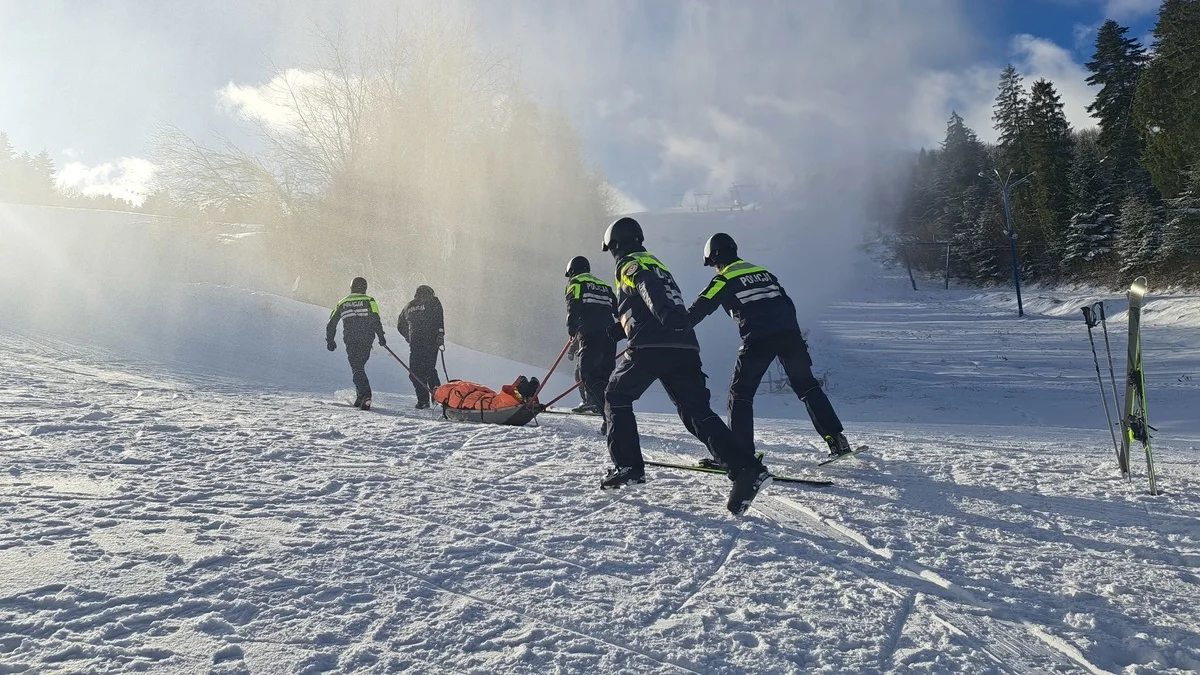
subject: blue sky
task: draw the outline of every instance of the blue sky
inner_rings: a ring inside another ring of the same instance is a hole
[[[483,43],[518,53],[528,84],[543,100],[564,107],[585,135],[589,152],[618,188],[640,203],[656,207],[686,189],[715,189],[732,182],[783,181],[893,145],[909,148],[936,142],[953,107],[985,138],[990,138],[990,106],[999,69],[1011,61],[1030,79],[1047,76],[1058,84],[1074,126],[1091,124],[1083,108],[1091,98],[1081,65],[1090,58],[1095,28],[1109,15],[1130,26],[1133,37],[1149,35],[1158,4],[1155,0],[681,0],[505,1],[453,0],[473,13]],[[149,136],[163,123],[173,123],[202,138],[233,130],[254,105],[253,91],[269,80],[272,66],[304,68],[313,58],[312,23],[364,26],[402,5],[419,4],[420,0],[233,0],[183,1],[96,0],[92,2],[0,0],[0,127],[21,150],[48,149],[62,169],[65,183],[94,192],[137,193],[151,176]],[[230,83],[246,88],[250,98],[229,99]]]

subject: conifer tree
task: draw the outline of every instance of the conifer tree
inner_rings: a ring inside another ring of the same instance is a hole
[[[1110,19],[1104,23],[1098,31],[1093,59],[1085,65],[1091,73],[1087,80],[1088,84],[1099,87],[1096,97],[1087,109],[1098,121],[1100,132],[1097,141],[1104,151],[1106,168],[1116,180],[1110,187],[1118,192],[1102,196],[1107,201],[1118,201],[1132,191],[1143,192],[1148,184],[1148,175],[1139,164],[1143,144],[1133,118],[1134,102],[1139,80],[1148,60],[1145,50],[1136,39],[1126,37],[1127,28]]]
[[[1001,73],[997,96],[993,108],[993,123],[998,135],[998,166],[1002,174],[1011,171],[1018,173],[1025,173],[1025,152],[1024,143],[1027,126],[1028,98],[1023,85],[1023,78],[1011,63]]]
[[[1163,0],[1154,32],[1153,55],[1139,81],[1134,103],[1135,119],[1145,142],[1142,161],[1164,198],[1175,198],[1186,188],[1186,171],[1200,163],[1200,0]]]
[[[1070,186],[1069,177],[1072,147],[1071,130],[1063,112],[1063,105],[1051,82],[1042,78],[1033,84],[1027,116],[1028,126],[1026,145],[1029,170],[1036,172],[1030,182],[1037,222],[1043,248],[1035,253],[1042,264],[1034,264],[1035,270],[1052,271],[1065,250],[1067,226],[1069,222],[1068,201]]]

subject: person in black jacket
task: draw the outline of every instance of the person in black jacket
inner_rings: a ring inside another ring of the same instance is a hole
[[[443,308],[433,289],[425,284],[416,289],[414,298],[403,310],[398,318],[397,330],[410,344],[409,365],[411,370],[410,379],[413,383],[417,399],[416,409],[429,408],[431,392],[441,385],[437,371],[437,359],[439,351],[444,346],[444,323]]]
[[[628,339],[628,354],[610,380],[605,393],[608,450],[616,468],[610,469],[600,483],[602,489],[644,482],[644,460],[632,404],[657,380],[674,403],[687,430],[703,442],[717,462],[726,467],[733,484],[726,506],[734,515],[744,514],[759,491],[771,482],[770,474],[748,445],[740,444],[720,417],[712,411],[697,340],[681,292],[666,266],[645,250],[640,223],[627,216],[612,223],[604,235],[603,250],[613,254],[616,264],[619,323],[612,325],[610,336]]]
[[[610,285],[591,274],[590,263],[586,257],[577,256],[570,261],[565,275],[569,280],[566,289],[568,335],[574,340],[571,348],[577,361],[576,380],[581,383],[580,392],[582,403],[572,411],[603,414],[604,389],[615,367],[616,342],[607,334],[613,324],[616,308],[616,298]]]
[[[721,306],[736,321],[742,341],[729,390],[729,425],[734,434],[743,444],[754,447],[753,400],[762,378],[773,361],[778,358],[795,393],[805,404],[814,427],[829,446],[831,458],[853,451],[843,433],[843,425],[811,370],[812,362],[798,323],[794,304],[773,273],[739,258],[736,243],[730,235],[717,232],[705,243],[703,264],[718,270],[717,274],[688,310],[692,325],[696,325]]]
[[[354,406],[367,411],[371,406],[371,387],[365,371],[365,364],[369,358],[376,335],[381,347],[387,347],[377,302],[366,294],[367,282],[363,277],[356,277],[351,284],[351,294],[342,299],[331,313],[326,329],[327,347],[329,351],[336,351],[335,335],[339,321],[343,323],[343,336],[356,390]]]

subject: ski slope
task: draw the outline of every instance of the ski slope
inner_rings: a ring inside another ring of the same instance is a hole
[[[793,296],[814,271],[830,283],[800,302],[816,365],[854,443],[869,443],[873,451],[820,472],[813,466],[824,452],[792,395],[761,395],[758,443],[777,473],[833,477],[831,489],[776,485],[740,520],[723,509],[728,481],[718,476],[655,469],[646,486],[613,494],[594,489],[607,460],[594,418],[545,417],[541,426],[517,429],[446,422],[430,411],[417,411],[400,367],[377,349],[369,365],[379,410],[352,410],[344,354],[323,351],[326,311],[265,294],[206,284],[161,287],[171,314],[128,307],[121,318],[139,337],[122,341],[121,322],[96,320],[97,330],[4,313],[0,333],[0,672],[418,672],[422,673],[1191,672],[1200,669],[1200,421],[1200,297],[1151,297],[1143,320],[1148,393],[1163,496],[1148,497],[1139,454],[1132,484],[1117,478],[1079,305],[1100,298],[1085,291],[1029,290],[1026,318],[1018,321],[1007,290],[911,290],[905,277],[862,254],[835,279],[819,265],[786,267],[744,249],[745,256],[778,268]],[[699,291],[708,274],[694,259],[715,222],[668,213],[649,236],[688,294]],[[690,460],[705,454],[655,394],[638,404],[646,455],[660,460]],[[730,320],[717,314],[703,325],[706,365],[719,407],[736,339]],[[451,373],[497,384],[542,369],[453,348],[447,358]],[[1125,346],[1120,300],[1108,297],[1113,349],[1120,369]]]

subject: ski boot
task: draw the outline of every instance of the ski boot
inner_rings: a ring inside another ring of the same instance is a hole
[[[364,397],[362,401],[360,406],[359,406],[361,410],[368,411],[370,410],[372,405],[372,401],[370,397]]]
[[[696,464],[701,468],[715,470],[727,471],[728,467],[724,463],[717,459],[711,458],[701,458]],[[760,462],[765,455],[762,451],[755,452],[755,459]]]
[[[828,456],[831,459],[839,457],[854,452],[844,434],[840,432],[832,436],[826,436],[825,440],[830,448],[830,452]]]
[[[600,484],[600,489],[615,489],[634,484],[645,484],[644,470],[638,470],[631,467],[610,468],[606,473]]]
[[[354,401],[352,405],[356,408],[361,408],[364,398],[362,395],[358,395]]]
[[[772,477],[767,468],[760,463],[755,464],[742,471],[733,480],[734,484],[730,491],[727,506],[728,510],[735,515],[744,515],[753,501],[763,489],[767,488],[772,482]]]
[[[430,408],[430,402],[426,400],[418,400],[415,406],[415,409],[422,410]]]

